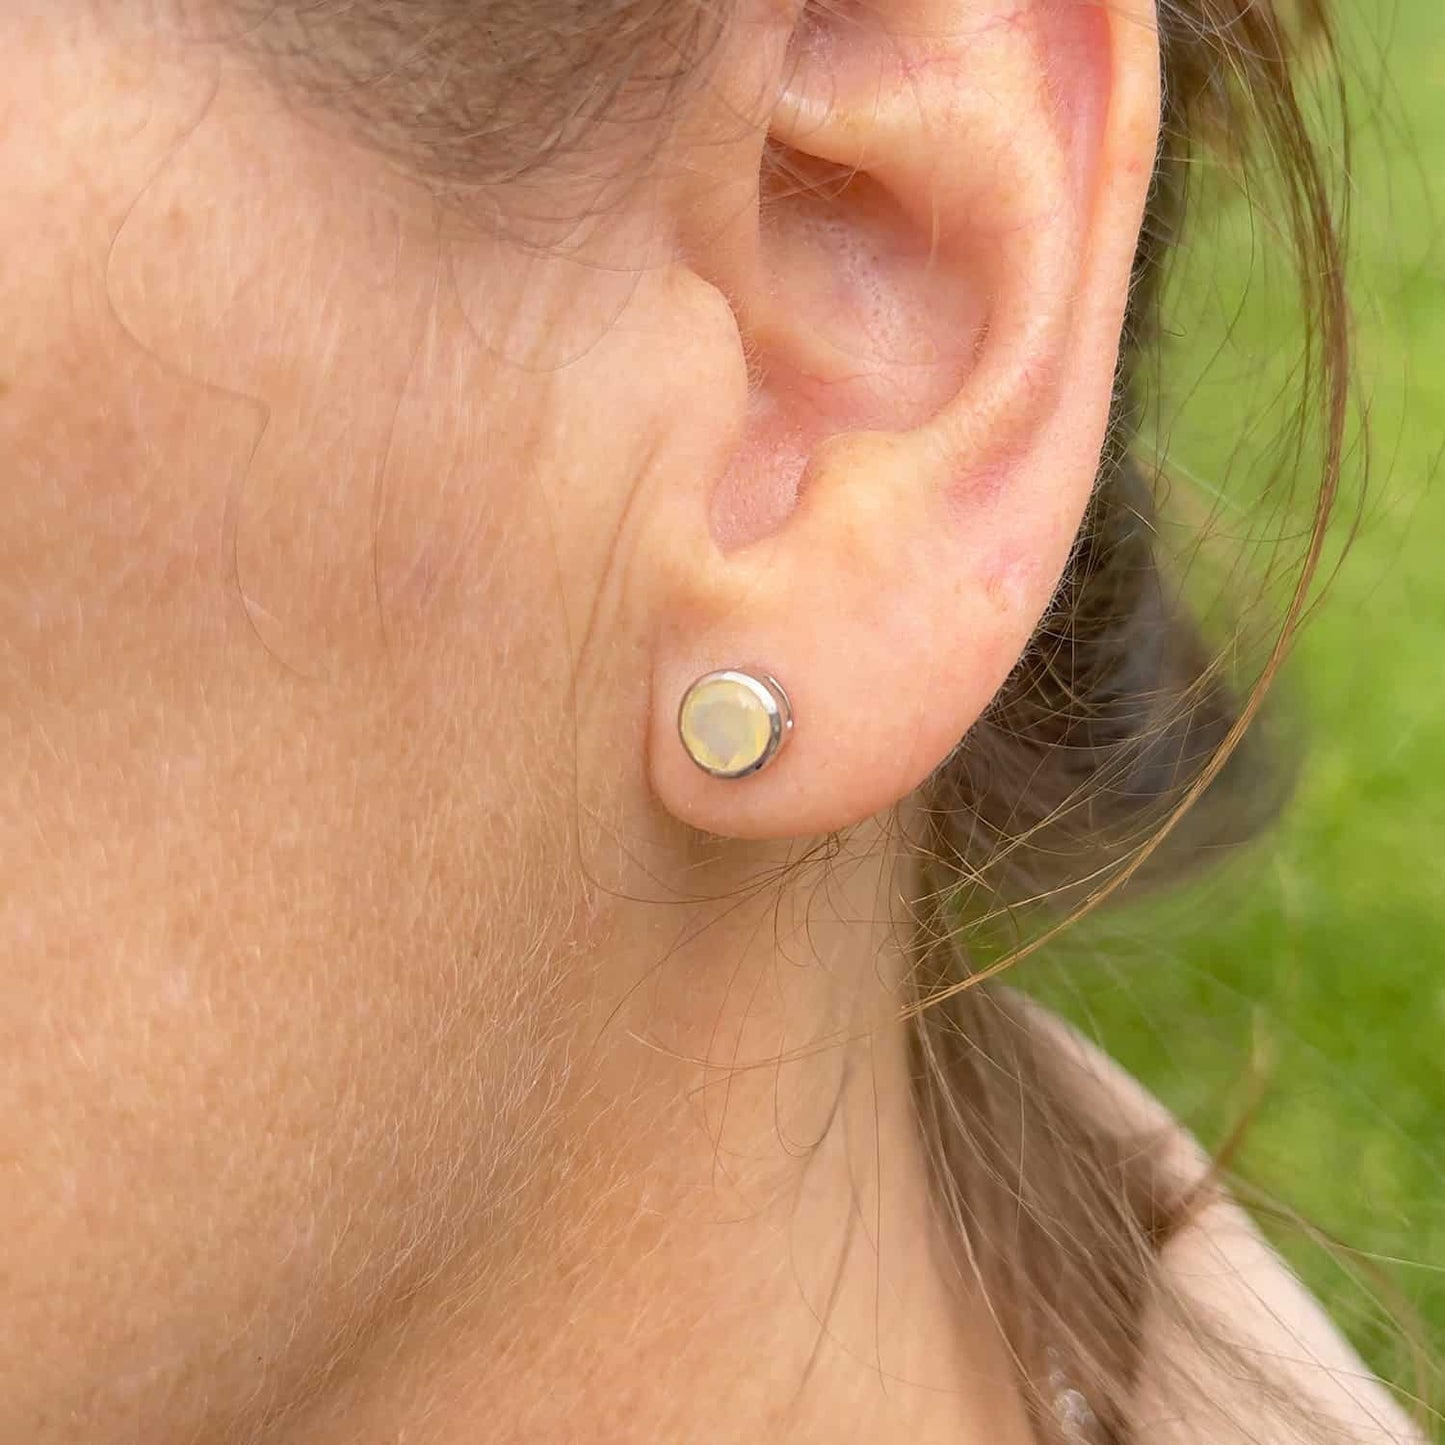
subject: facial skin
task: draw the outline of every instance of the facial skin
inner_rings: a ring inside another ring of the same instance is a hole
[[[893,1007],[904,874],[883,814],[947,754],[1020,652],[1061,568],[1098,455],[1128,269],[1153,143],[1154,49],[1146,12],[1050,40],[1056,6],[972,6],[968,87],[943,5],[898,10],[899,51],[815,39],[786,86],[792,10],[747,12],[646,176],[580,227],[575,176],[516,207],[453,204],[276,85],[244,47],[173,24],[148,3],[33,3],[0,14],[1,215],[0,509],[0,935],[3,939],[0,1437],[34,1442],[967,1439],[1025,1438],[1002,1349],[933,1242]],[[702,670],[769,660],[794,696],[798,734],[776,766],[736,786],[691,770],[670,728],[682,687]],[[759,220],[759,156],[768,130],[827,164],[879,168],[840,208],[800,201]],[[818,96],[862,93],[874,73],[907,80],[885,135],[829,112]],[[1028,174],[989,147],[1004,132],[1048,133],[1074,118]],[[855,824],[840,858],[778,875],[819,834]]]

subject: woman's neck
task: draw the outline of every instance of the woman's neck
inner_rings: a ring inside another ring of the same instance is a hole
[[[797,871],[785,888],[728,898],[703,918],[693,906],[621,916],[591,988],[590,1034],[546,1116],[529,1169],[517,1172],[513,1207],[495,1211],[496,1229],[470,1241],[387,1342],[378,1345],[295,1438],[316,1445],[338,1442],[685,1442],[689,1445],[848,1440],[1007,1444],[1030,1439],[1005,1348],[982,1303],[966,1289],[936,1223],[910,1095],[905,1029],[896,1020],[901,959],[893,943],[887,856],[882,849]]]

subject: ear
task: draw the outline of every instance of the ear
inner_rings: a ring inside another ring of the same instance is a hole
[[[1100,463],[1133,257],[1153,166],[1159,119],[1158,50],[1152,0],[874,0],[870,9],[841,4],[763,22],[763,43],[723,47],[720,81],[775,66],[769,116],[752,143],[725,146],[709,180],[722,208],[692,230],[688,266],[727,300],[738,331],[736,418],[727,454],[660,502],[649,757],[654,792],[675,816],[707,832],[746,837],[812,836],[857,822],[900,800],[936,769],[979,716],[1024,649],[1059,579]],[[694,765],[677,735],[678,701],[697,676],[728,667],[776,677],[790,696],[795,726],[774,762],[747,778],[716,779]]]

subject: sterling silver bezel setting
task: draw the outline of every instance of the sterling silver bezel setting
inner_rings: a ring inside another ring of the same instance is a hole
[[[729,780],[750,776],[765,768],[779,753],[793,728],[793,715],[790,699],[781,684],[769,674],[755,674],[739,668],[714,670],[697,678],[689,685],[679,704],[677,719],[678,734],[684,750],[697,767],[712,777]],[[689,701],[703,686],[724,681],[742,686],[761,704],[769,722],[768,740],[760,756],[743,767],[729,770],[714,768],[697,756],[689,742],[683,725]]]

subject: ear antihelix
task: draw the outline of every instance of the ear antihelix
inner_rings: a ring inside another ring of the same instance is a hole
[[[967,378],[924,425],[908,428],[921,467],[931,471],[942,458],[994,467],[998,456],[1015,452],[1054,404],[1061,375],[1053,360],[1064,350],[1071,329],[1084,216],[1068,199],[1076,194],[1067,147],[1059,134],[1029,26],[1017,24],[1020,0],[984,0],[961,17],[956,0],[924,0],[908,29],[841,17],[829,42],[802,47],[771,119],[773,139],[801,155],[867,176],[894,199],[918,236],[926,238],[933,266],[978,294],[981,340]],[[1000,104],[1000,93],[1025,98],[1021,104]]]

